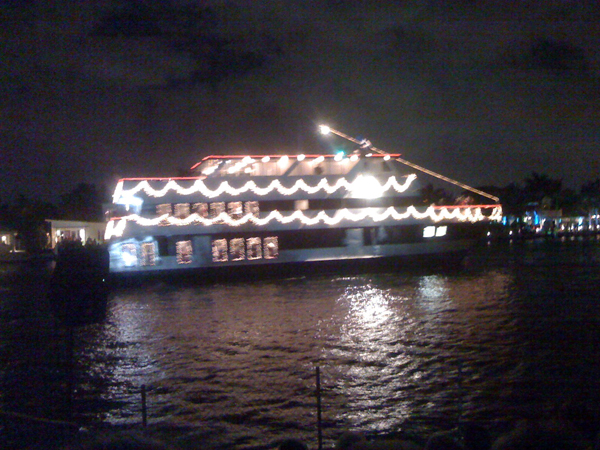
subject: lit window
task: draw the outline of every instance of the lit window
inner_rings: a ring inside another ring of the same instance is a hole
[[[151,266],[155,265],[155,245],[152,241],[151,243],[144,243],[141,245],[142,261],[142,266]]]
[[[447,226],[441,226],[436,228],[436,237],[438,237],[445,236],[447,232]]]
[[[176,246],[177,260],[178,264],[188,264],[192,262],[192,255],[193,251],[192,246],[192,241],[189,240],[185,241],[180,241],[176,242]]]
[[[169,215],[173,214],[172,213],[172,209],[171,204],[160,204],[156,206],[156,212],[158,216]]]
[[[208,204],[206,203],[194,203],[192,206],[192,211],[197,214],[201,217],[206,218],[208,218]]]
[[[178,203],[180,204],[175,204],[174,211],[175,209],[175,217],[182,219],[187,218],[190,214],[190,207],[189,203]]]
[[[244,238],[234,238],[236,239],[231,239],[229,244],[230,246],[230,255],[232,261],[239,261],[245,259],[245,255]]]
[[[434,237],[435,235],[435,226],[428,226],[424,228],[423,233],[423,237],[426,238]]]
[[[121,255],[123,262],[126,267],[133,267],[138,265],[137,248],[135,244],[130,243],[128,244],[121,244]]]
[[[250,202],[245,202],[244,206],[245,208],[245,214],[251,214],[255,217],[258,217],[259,211],[259,202],[257,201],[248,201]]]
[[[247,255],[247,259],[249,260],[262,259],[262,254],[261,239],[258,237],[253,237],[246,240]]]
[[[266,237],[264,240],[264,259],[273,259],[278,257],[278,237]]]
[[[210,217],[214,219],[215,218],[217,217],[226,210],[225,203],[223,202],[216,202],[210,204]]]
[[[217,239],[212,241],[212,246],[213,262],[224,262],[228,261],[227,244],[227,239]]]
[[[295,200],[294,205],[294,209],[297,210],[308,210],[309,208],[309,201],[305,199],[301,200]]]
[[[228,203],[228,214],[234,219],[240,219],[243,215],[243,211],[242,202],[232,202]]]

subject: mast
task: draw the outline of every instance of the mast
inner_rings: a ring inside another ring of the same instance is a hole
[[[499,198],[475,188],[425,168],[402,158],[396,156],[395,160],[401,163],[427,174],[477,194],[490,199],[496,202],[499,202]],[[387,154],[387,152],[377,148],[371,144],[371,142],[366,139],[361,141],[342,132],[334,129],[326,125],[320,125],[320,132],[325,135],[331,133],[335,134],[341,137],[359,145],[363,148],[381,154]]]

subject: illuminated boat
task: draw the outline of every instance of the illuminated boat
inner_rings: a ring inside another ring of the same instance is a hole
[[[126,178],[119,181],[113,196],[114,212],[107,224],[106,237],[109,242],[110,272],[114,274],[135,274],[180,271],[220,272],[242,274],[244,270],[232,272],[227,269],[240,268],[284,269],[293,274],[298,266],[347,263],[368,266],[377,262],[435,256],[456,255],[465,252],[482,234],[488,222],[501,219],[501,206],[496,204],[435,206],[423,204],[415,168],[422,169],[403,160],[399,155],[386,153],[360,140],[361,148],[351,155],[250,155],[208,156],[192,167],[194,177],[172,178]]]

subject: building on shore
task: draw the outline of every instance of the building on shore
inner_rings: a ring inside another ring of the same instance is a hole
[[[0,227],[0,255],[6,255],[4,254],[14,253],[21,250],[17,231],[4,227]]]
[[[93,222],[47,219],[46,222],[48,241],[47,247],[53,249],[62,242],[80,242],[83,244],[90,243],[99,244],[104,242],[104,236],[106,225],[104,222]]]

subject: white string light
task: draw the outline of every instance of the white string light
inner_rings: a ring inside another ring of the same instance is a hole
[[[290,189],[283,186],[279,180],[274,180],[265,188],[258,187],[254,181],[249,181],[243,186],[239,188],[234,188],[226,181],[222,182],[220,186],[214,190],[209,189],[203,180],[197,179],[192,186],[185,188],[181,186],[174,180],[169,180],[162,189],[153,189],[148,180],[140,181],[135,187],[125,190],[123,186],[123,180],[118,182],[113,198],[115,203],[122,198],[131,198],[136,194],[141,191],[152,197],[163,197],[171,190],[180,195],[188,195],[199,193],[208,198],[215,198],[225,193],[235,196],[250,191],[259,196],[264,196],[276,190],[280,194],[288,196],[301,190],[312,195],[322,190],[329,194],[333,193],[339,189],[344,188],[351,192],[358,191],[362,188],[363,176],[359,175],[352,183],[342,178],[331,186],[326,178],[322,178],[316,186],[308,186],[304,180],[300,179]],[[392,188],[400,193],[405,192],[416,178],[416,174],[409,174],[403,184],[398,182],[395,176],[391,176],[381,188],[382,193]]]
[[[110,220],[107,225],[105,239],[122,236],[129,221],[142,226],[176,226],[199,225],[210,226],[218,224],[224,224],[234,227],[250,223],[260,226],[266,225],[272,221],[287,224],[298,221],[305,225],[316,225],[320,223],[328,225],[335,225],[344,220],[356,222],[370,218],[376,223],[390,218],[398,222],[409,218],[422,219],[429,218],[435,222],[446,220],[457,220],[461,222],[476,222],[486,220],[495,221],[502,220],[502,206],[496,205],[474,207],[452,208],[430,206],[425,212],[421,213],[413,206],[409,206],[405,212],[400,213],[393,206],[380,213],[376,212],[373,208],[367,208],[356,214],[347,209],[338,210],[333,216],[328,216],[325,211],[320,211],[313,217],[306,216],[303,211],[297,210],[289,215],[285,216],[276,210],[271,212],[264,218],[257,217],[253,214],[249,213],[238,219],[234,219],[228,214],[224,212],[211,219],[203,217],[195,213],[185,218],[178,218],[166,214],[152,219],[144,218],[134,214]],[[482,208],[493,208],[491,215],[486,217],[482,212]]]

